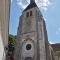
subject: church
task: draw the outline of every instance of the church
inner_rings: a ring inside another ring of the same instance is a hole
[[[54,60],[54,53],[52,48],[49,43],[47,33],[45,21],[41,12],[35,2],[35,0],[30,0],[30,4],[26,7],[22,13],[22,14],[19,19],[19,24],[17,34],[16,42],[14,56],[14,60]]]

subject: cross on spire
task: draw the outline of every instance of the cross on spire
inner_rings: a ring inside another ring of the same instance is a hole
[[[30,0],[30,4],[36,1],[34,0]]]

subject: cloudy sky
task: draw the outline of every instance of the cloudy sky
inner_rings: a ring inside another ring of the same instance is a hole
[[[48,35],[48,39],[50,43],[60,43],[60,0],[35,0],[36,3],[42,13],[43,16],[46,22],[46,26]],[[30,2],[30,0],[11,0],[11,4],[10,17],[10,26],[9,33],[15,35],[17,34],[17,29],[19,21],[19,17],[20,17],[23,11]]]

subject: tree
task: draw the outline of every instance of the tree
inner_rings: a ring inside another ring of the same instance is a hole
[[[15,47],[16,35],[14,35],[10,34],[9,36],[8,47],[9,48],[8,51],[8,56],[10,56],[10,58],[13,58],[9,60],[13,60],[14,53],[15,49]]]
[[[58,60],[59,60],[60,56],[60,51],[58,51],[56,55],[58,58]]]

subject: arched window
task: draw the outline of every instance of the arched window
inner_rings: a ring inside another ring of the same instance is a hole
[[[26,17],[29,17],[29,12],[27,12]]]
[[[32,11],[30,11],[30,16],[32,16]]]
[[[26,57],[25,60],[34,60],[30,57]]]

